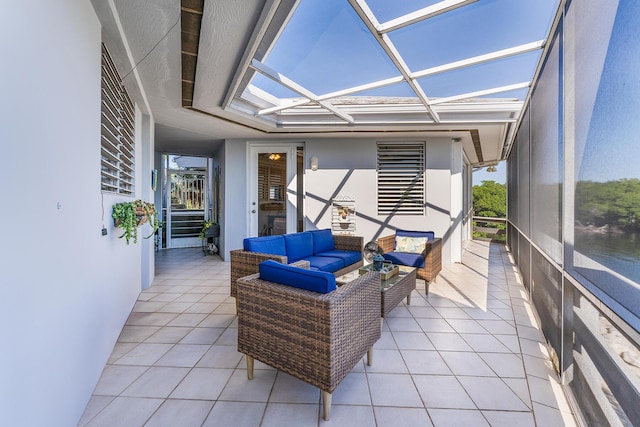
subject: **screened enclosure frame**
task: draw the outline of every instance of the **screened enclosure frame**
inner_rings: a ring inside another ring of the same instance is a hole
[[[361,82],[351,86],[319,93],[277,67],[269,64],[269,56],[281,41],[282,35],[296,18],[296,13],[304,1],[283,0],[264,10],[223,105],[223,109],[277,128],[323,126],[352,127],[357,126],[388,125],[407,126],[420,124],[515,123],[519,118],[524,100],[529,90],[540,55],[545,46],[553,15],[537,31],[545,37],[532,39],[496,50],[482,51],[478,54],[424,68],[411,67],[409,53],[404,52],[394,40],[395,35],[444,16],[456,18],[455,13],[475,14],[474,8],[485,6],[476,0],[444,0],[420,9],[386,20],[379,18],[371,7],[372,0],[344,0],[352,9],[347,11],[374,42],[395,70],[393,75],[380,79]],[[443,76],[454,81],[464,79],[460,72],[526,55],[533,53],[536,57],[531,61],[526,78],[497,85],[485,81],[475,90],[440,95],[437,88],[430,89],[425,82],[429,78]],[[407,96],[370,96],[366,94],[393,86],[402,87]],[[287,96],[279,96],[254,83],[257,77],[268,80]],[[492,97],[498,94],[505,94],[503,98]],[[522,94],[514,98],[513,93]]]

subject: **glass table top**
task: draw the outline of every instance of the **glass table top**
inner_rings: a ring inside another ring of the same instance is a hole
[[[401,266],[397,266],[399,269],[398,273],[390,277],[389,279],[381,281],[382,291],[390,288],[396,284],[405,277],[413,271],[415,271],[414,267]],[[339,286],[350,282],[356,279],[361,275],[360,270],[363,267],[352,271],[336,278],[336,284]],[[366,267],[372,265],[370,264],[363,266]]]

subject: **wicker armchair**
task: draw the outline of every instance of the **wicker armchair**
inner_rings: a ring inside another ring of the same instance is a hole
[[[230,296],[237,298],[236,282],[241,277],[253,274],[258,272],[258,267],[261,262],[268,260],[273,260],[287,264],[289,259],[285,256],[254,252],[250,252],[240,249],[230,251]],[[336,250],[353,251],[362,252],[363,246],[363,236],[341,235],[333,235]],[[362,260],[359,264],[348,266],[334,273],[337,277],[362,266]]]
[[[435,238],[428,241],[426,245],[424,268],[417,268],[417,277],[425,281],[426,293],[431,282],[435,282],[438,275],[442,268],[442,238]],[[378,239],[378,250],[383,254],[391,252],[394,250],[395,235],[389,235]]]
[[[254,358],[321,389],[324,419],[329,420],[331,407],[331,394],[353,367],[367,354],[367,364],[372,364],[372,348],[381,335],[380,313],[381,309],[380,278],[377,273],[368,273],[328,293],[324,294],[261,280],[257,274],[241,278],[237,281],[238,321],[238,351],[246,355],[248,379],[252,379]],[[308,268],[308,262],[300,261],[294,265]]]

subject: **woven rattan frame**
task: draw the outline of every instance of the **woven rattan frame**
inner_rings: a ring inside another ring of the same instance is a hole
[[[237,282],[238,322],[238,351],[291,375],[328,393],[332,393],[343,379],[373,346],[381,335],[380,315],[381,311],[380,278],[377,273],[367,273],[327,294],[318,293],[261,280],[258,274],[240,278]],[[295,264],[308,266],[307,261]]]
[[[381,307],[381,313],[382,317],[386,317],[404,298],[407,298],[407,305],[409,305],[411,293],[416,287],[416,279],[417,269],[414,268],[391,287],[385,290],[382,290]]]
[[[289,261],[286,256],[283,256],[238,250],[231,250],[230,255],[231,270],[230,273],[230,296],[237,297],[236,282],[241,277],[257,273],[259,264],[264,261],[271,259],[285,264]],[[341,235],[334,235],[334,245],[336,250],[352,251],[362,253],[363,245],[363,236]],[[333,273],[337,276],[345,274],[363,265],[362,259],[359,261]]]
[[[430,283],[436,280],[437,277],[442,268],[442,238],[435,238],[428,241],[426,245],[425,258],[425,268],[417,268],[417,277],[425,281],[425,290],[428,294],[428,288]],[[385,253],[392,252],[394,248],[395,235],[389,235],[378,239],[378,248],[381,253]]]

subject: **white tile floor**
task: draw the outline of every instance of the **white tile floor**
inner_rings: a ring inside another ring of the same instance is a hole
[[[141,293],[116,345],[79,425],[116,427],[155,426],[312,426],[326,425],[369,426],[570,426],[576,425],[551,363],[542,335],[532,315],[531,305],[503,246],[473,241],[464,256],[463,263],[447,266],[425,296],[423,282],[419,281],[409,307],[402,303],[384,320],[382,336],[376,345],[373,366],[358,364],[334,392],[331,421],[321,420],[320,390],[257,362],[254,380],[247,381],[244,357],[236,351],[237,328],[234,299],[229,297],[229,264],[213,256],[203,257],[200,249],[182,249],[163,251],[156,254],[156,277],[151,288]]]

